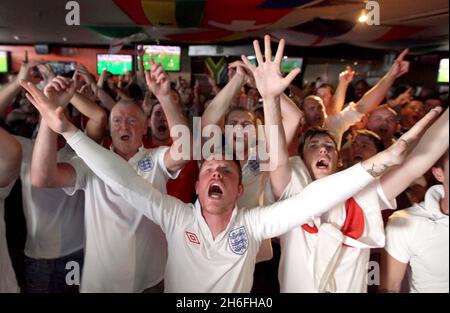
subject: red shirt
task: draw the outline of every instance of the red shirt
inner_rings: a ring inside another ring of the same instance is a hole
[[[169,179],[166,186],[168,194],[177,198],[186,203],[192,202],[195,194],[195,185],[199,172],[198,166],[196,160],[191,160],[185,165],[176,179]],[[150,149],[159,147],[159,145],[153,143],[150,138],[145,137],[143,141],[144,147]]]

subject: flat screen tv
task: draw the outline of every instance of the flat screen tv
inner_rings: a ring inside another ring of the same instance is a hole
[[[179,72],[181,65],[181,47],[177,46],[172,46],[150,45],[144,45],[143,48],[145,52],[143,59],[144,69],[149,71],[151,67],[149,59],[149,56],[152,56],[156,63],[161,63],[164,70],[170,72]]]
[[[114,75],[124,75],[128,71],[133,71],[133,56],[125,54],[97,54],[97,71],[99,75],[104,69]]]
[[[0,73],[5,73],[9,72],[9,52],[5,51],[0,51]]]
[[[438,75],[438,83],[449,83],[449,59],[447,58],[440,60],[440,63]]]

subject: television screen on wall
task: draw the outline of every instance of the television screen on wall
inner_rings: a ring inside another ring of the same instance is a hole
[[[9,72],[9,52],[5,51],[0,51],[0,73],[5,73]]]
[[[449,83],[449,59],[447,58],[440,60],[440,63],[438,75],[438,82],[441,83]]]
[[[145,52],[143,59],[144,69],[149,71],[151,67],[149,57],[152,56],[156,63],[160,63],[165,71],[172,72],[176,72],[180,71],[181,63],[181,47],[177,46],[172,46],[150,45],[144,45],[143,48]]]
[[[125,54],[97,54],[97,71],[99,75],[104,69],[114,75],[124,75],[128,71],[133,71],[133,56]]]

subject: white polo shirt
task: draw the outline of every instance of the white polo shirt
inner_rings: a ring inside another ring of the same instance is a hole
[[[364,114],[359,112],[354,108],[355,104],[352,102],[340,112],[334,115],[329,116],[325,119],[324,126],[328,129],[335,140],[337,144],[338,149],[340,149],[342,141],[342,136],[349,128],[355,124],[360,121]]]
[[[168,259],[165,275],[165,291],[170,292],[250,292],[253,280],[253,274],[257,251],[262,240],[278,236],[303,223],[313,216],[320,215],[330,208],[360,191],[374,180],[359,164],[347,170],[325,178],[311,184],[300,194],[267,207],[261,207],[250,210],[239,210],[235,207],[227,228],[214,239],[202,215],[199,205],[186,204],[173,197],[161,193],[145,180],[138,176],[130,167],[124,166],[124,160],[112,153],[100,147],[79,131],[67,141],[76,152],[101,179],[135,208],[160,226],[166,235],[168,243]],[[323,191],[332,188],[336,191],[326,197],[317,197]],[[348,176],[353,177],[349,182]]]
[[[84,248],[84,196],[83,192],[78,192],[71,197],[66,194],[61,188],[36,188],[31,185],[31,166],[32,154],[35,141],[23,137],[15,136],[21,145],[22,149],[22,160],[20,174],[22,185],[22,197],[23,209],[27,227],[27,237],[25,247],[25,255],[31,258],[38,259],[54,259],[69,255]],[[67,162],[75,156],[73,150],[67,145],[58,151],[58,162],[62,163]]]
[[[9,194],[15,182],[15,181],[9,185],[0,189],[0,293],[15,293],[19,292],[19,288],[17,284],[15,273],[12,266],[9,254],[8,249],[6,238],[6,234],[4,216],[4,202],[6,198]]]
[[[163,278],[167,255],[167,244],[163,233],[159,227],[145,217],[131,206],[116,192],[109,187],[92,172],[81,159],[77,158],[71,162],[76,172],[76,184],[74,188],[64,188],[70,194],[77,190],[84,190],[86,199],[85,213],[86,235],[86,243],[84,265],[81,286],[81,292],[140,292],[159,283]],[[170,178],[174,179],[178,174],[172,175],[168,172],[164,164],[164,155],[169,147],[161,147],[154,149],[141,148],[124,166],[131,168],[161,192],[166,193],[166,181]]]
[[[386,198],[378,181],[376,181],[360,192],[349,201],[343,202],[324,214],[309,221],[306,227],[299,226],[280,237],[281,251],[279,270],[280,291],[292,293],[337,292],[367,292],[367,282],[370,248],[383,247],[385,240],[381,210],[394,206]],[[307,182],[304,177],[297,179],[298,185],[284,193],[283,197],[288,197],[301,191]],[[351,180],[352,176],[348,175],[346,179]],[[330,189],[326,195],[335,191]]]
[[[408,274],[409,292],[440,293],[449,293],[449,216],[441,212],[440,205],[440,201],[444,196],[444,189],[442,185],[437,185],[428,189],[423,202],[405,210],[401,210],[394,213],[389,219],[386,229],[386,243],[385,250],[394,258],[400,262],[405,263],[409,263],[411,271]]]

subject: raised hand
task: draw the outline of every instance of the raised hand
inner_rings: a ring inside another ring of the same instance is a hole
[[[94,79],[93,77],[88,70],[83,64],[79,63],[78,62],[75,66],[75,70],[78,72],[79,76],[83,78],[86,83],[89,84],[94,83]]]
[[[363,162],[363,166],[367,169],[370,174],[376,177],[381,175],[390,167],[402,164],[409,153],[415,146],[428,127],[439,115],[442,110],[442,107],[436,107],[429,112],[407,132],[400,137],[399,140],[387,149],[379,153],[368,160]]]
[[[395,106],[403,105],[413,100],[413,96],[412,94],[413,88],[411,87],[397,97],[394,101]]]
[[[258,62],[258,66],[252,65],[245,56],[241,56],[243,61],[253,74],[257,88],[263,98],[267,98],[278,97],[290,84],[296,76],[300,73],[300,69],[297,68],[293,70],[285,77],[282,76],[280,69],[281,63],[283,56],[285,43],[284,38],[280,40],[274,60],[272,62],[272,53],[270,43],[270,36],[266,35],[264,38],[265,42],[264,56],[265,60],[263,59],[258,40],[253,41],[256,58]]]
[[[345,71],[341,72],[339,76],[339,81],[340,81],[348,85],[353,80],[355,73],[351,67],[349,66],[347,66]]]
[[[42,117],[50,128],[54,131],[61,134],[72,132],[76,132],[77,128],[72,124],[68,120],[64,113],[64,108],[60,106],[57,100],[55,95],[48,97],[38,89],[35,85],[28,81],[22,80],[21,79],[20,83],[23,88],[27,91],[26,96],[29,101],[33,104],[40,113]]]
[[[19,81],[22,80],[28,80],[31,78],[30,75],[31,69],[35,67],[39,64],[43,62],[39,61],[36,61],[28,62],[23,61],[21,65],[17,78]]]
[[[403,75],[409,71],[409,67],[410,63],[409,61],[404,61],[405,56],[408,54],[409,50],[410,49],[406,49],[402,51],[402,52],[397,58],[394,62],[389,71],[388,74],[395,79]]]
[[[62,107],[66,107],[72,98],[75,92],[75,84],[74,80],[61,76],[57,76],[48,83],[44,89],[44,95],[53,103],[57,104]],[[75,78],[77,75],[77,71],[74,76]]]
[[[152,93],[158,98],[168,96],[170,96],[170,80],[168,74],[163,69],[161,64],[156,64],[152,57],[149,58],[151,65],[151,71],[145,71],[145,75],[147,86]]]
[[[136,51],[137,54],[141,59],[145,53],[145,49],[144,51],[143,45],[138,45]]]
[[[42,75],[45,82],[49,82],[51,80],[56,76],[49,64],[38,64],[37,67]]]

